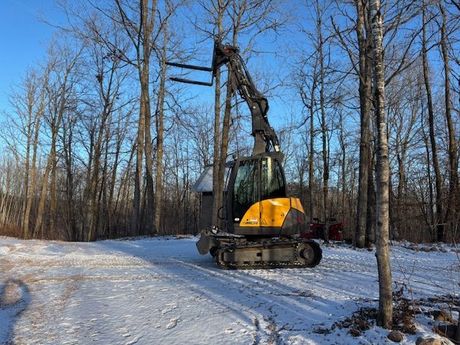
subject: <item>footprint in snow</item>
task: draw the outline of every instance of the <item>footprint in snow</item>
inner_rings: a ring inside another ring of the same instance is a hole
[[[127,342],[125,345],[131,345],[136,344],[139,340],[141,338],[137,337]]]
[[[167,307],[161,311],[162,316],[163,315],[167,313],[172,311],[177,308],[177,305],[173,304],[166,304]]]
[[[166,327],[167,329],[171,329],[175,327],[176,327],[177,324],[179,320],[178,318],[172,318],[174,319],[170,319],[170,321]]]

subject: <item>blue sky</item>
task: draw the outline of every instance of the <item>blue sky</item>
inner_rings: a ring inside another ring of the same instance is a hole
[[[63,11],[58,7],[55,0],[0,0],[0,44],[2,48],[0,56],[0,117],[11,109],[8,99],[14,85],[19,85],[27,70],[45,61],[46,53],[53,35],[58,30],[44,21],[56,24],[66,21]],[[289,72],[293,59],[292,51],[306,44],[305,38],[296,24],[286,29],[280,30],[279,35],[265,34],[258,39],[256,46],[258,54],[252,54],[247,65],[252,75],[260,78],[262,74],[273,85],[289,83]],[[277,131],[289,123],[293,116],[297,118],[298,123],[303,113],[298,101],[297,93],[285,87],[276,87],[267,94],[270,106],[269,117],[271,124]],[[198,47],[198,54],[188,63],[209,65],[212,52],[212,42],[203,41],[199,33],[188,31],[193,20],[193,14],[188,19],[190,8],[185,8],[183,16],[184,26],[176,33],[183,34],[186,39],[188,47]],[[185,84],[186,98],[190,98],[211,107],[214,100],[213,88],[193,87]],[[311,24],[309,14],[301,11],[289,15],[294,22],[297,16],[301,17],[305,24]],[[290,12],[290,6],[297,3],[287,1],[283,8],[283,12]],[[175,69],[168,72],[172,75],[182,74],[180,69]],[[196,76],[202,80],[206,80],[211,76],[204,74]],[[246,42],[240,37],[242,48]],[[240,110],[247,113],[244,104]],[[259,82],[258,86],[262,91],[263,85]],[[300,132],[304,129],[295,129]]]
[[[49,22],[54,23],[58,23],[62,21],[62,12],[58,7],[55,0],[0,0],[0,44],[1,48],[0,61],[0,113],[9,109],[9,103],[8,98],[11,93],[11,89],[14,85],[18,85],[28,69],[44,61],[47,49],[54,33],[56,29],[44,21],[44,17]],[[208,45],[201,43],[202,46],[200,60],[205,60],[204,55],[211,56],[212,50],[212,42]],[[258,65],[262,61],[267,62],[267,56],[263,57],[253,57],[258,61]],[[276,104],[278,100],[272,99],[272,108],[276,108]],[[199,88],[199,93],[204,92],[203,88]],[[209,76],[203,75],[201,76],[206,79]],[[199,40],[195,36],[193,40]]]
[[[54,0],[0,0],[0,45],[1,49],[0,58],[0,110],[4,110],[8,108],[8,95],[13,84],[18,84],[28,68],[42,61],[46,53],[49,42],[55,30],[49,25],[43,22],[40,18],[52,19],[58,16],[58,10],[55,4]]]
[[[49,44],[56,29],[45,22],[43,18],[52,23],[59,23],[65,20],[62,10],[56,5],[56,0],[0,0],[0,44],[2,48],[0,56],[0,118],[3,111],[8,111],[10,107],[8,99],[12,86],[20,83],[27,70],[44,61]],[[262,53],[252,55],[249,60],[249,68],[253,76],[262,74],[269,78],[272,85],[289,82],[289,67],[287,56],[292,60],[291,50],[307,43],[295,24],[287,30],[281,30],[279,37],[275,35],[264,35],[257,41],[257,50]],[[291,115],[298,115],[302,111],[296,101],[297,95],[285,87],[278,87],[265,96],[269,97],[270,107],[269,117],[272,125],[277,128],[282,124],[287,124]],[[185,36],[189,46],[199,46],[197,56],[188,63],[209,64],[212,52],[212,42],[203,42],[197,33],[186,32]],[[198,99],[211,106],[214,99],[212,88],[183,86],[188,89],[193,99]],[[297,13],[290,16],[299,16],[306,22],[310,20],[308,13]],[[199,79],[206,80],[211,76],[204,74],[200,74]],[[169,71],[172,75],[182,73],[177,69]],[[289,5],[282,10],[289,11]],[[190,25],[189,18],[185,26]],[[263,85],[257,85],[262,89]]]

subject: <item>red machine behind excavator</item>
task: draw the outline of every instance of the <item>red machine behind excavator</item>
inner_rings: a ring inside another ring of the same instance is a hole
[[[335,218],[329,219],[327,224],[320,222],[318,218],[314,218],[313,221],[309,224],[309,228],[301,233],[300,236],[307,239],[320,239],[328,241],[344,241],[343,232],[343,223],[336,220]]]

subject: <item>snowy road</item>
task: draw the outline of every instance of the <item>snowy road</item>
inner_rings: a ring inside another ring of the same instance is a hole
[[[104,241],[93,243],[70,243],[20,240],[0,238],[0,343],[8,340],[14,344],[277,344],[338,344],[357,343],[343,330],[327,334],[314,333],[315,329],[329,326],[365,304],[373,303],[378,296],[376,263],[374,253],[366,250],[356,251],[346,247],[323,247],[323,261],[314,269],[290,269],[225,271],[217,269],[209,256],[200,256],[196,251],[193,238],[177,239],[144,239],[132,241]],[[392,248],[393,279],[412,288],[417,297],[457,293],[460,279],[457,256],[452,252],[415,252],[398,246]],[[363,344],[384,342],[386,333],[375,327],[360,339]],[[412,343],[415,338],[406,338],[405,343]]]

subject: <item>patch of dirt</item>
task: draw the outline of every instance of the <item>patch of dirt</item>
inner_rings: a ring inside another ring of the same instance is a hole
[[[402,288],[395,292],[393,298],[394,302],[393,313],[393,330],[412,335],[417,333],[417,328],[415,324],[415,316],[423,314],[431,319],[434,326],[432,330],[441,335],[451,337],[452,331],[451,329],[455,327],[457,321],[452,316],[452,310],[456,310],[460,312],[460,297],[449,295],[441,296],[437,296],[425,299],[409,299],[404,296],[404,289]],[[356,311],[350,316],[333,324],[330,329],[326,328],[322,328],[314,331],[315,333],[328,334],[332,332],[336,329],[348,329],[348,333],[355,337],[361,336],[364,332],[368,330],[377,323],[378,311],[376,307],[363,307]],[[443,332],[444,329],[449,330]]]
[[[366,307],[361,308],[348,317],[343,320],[337,322],[332,325],[331,330],[334,330],[335,328],[342,329],[344,328],[349,329],[348,333],[355,337],[359,336],[365,331],[369,329],[374,325],[377,318],[378,312],[376,308]]]
[[[0,308],[4,308],[13,305],[17,304],[21,299],[22,297],[22,291],[20,285],[14,281],[8,281],[2,289],[2,292],[0,298]]]
[[[423,298],[418,300],[418,304],[422,306],[430,306],[442,304],[450,305],[459,309],[460,309],[460,296],[457,296],[449,294],[448,295],[436,296],[428,298]]]
[[[11,261],[7,260],[4,260],[0,261],[0,267],[3,273],[5,273],[11,270],[15,267],[13,263]]]

